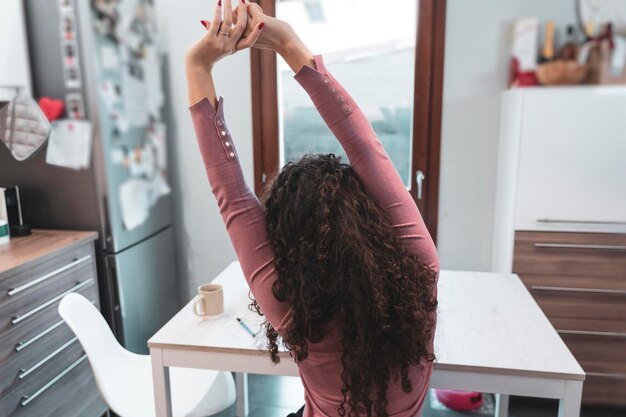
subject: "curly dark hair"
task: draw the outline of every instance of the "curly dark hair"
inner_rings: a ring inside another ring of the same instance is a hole
[[[318,343],[323,339],[329,323],[339,323],[344,344],[342,358],[342,400],[337,409],[339,415],[353,417],[361,415],[387,417],[387,388],[391,377],[398,378],[405,393],[413,391],[408,367],[421,365],[423,360],[433,362],[432,342],[437,302],[433,294],[436,283],[436,273],[408,251],[404,244],[395,234],[382,208],[366,191],[362,183],[351,167],[332,154],[305,155],[299,162],[288,162],[265,191],[264,202],[269,238],[273,247],[277,279],[273,285],[273,294],[278,301],[288,303],[292,316],[283,335],[283,343],[297,361],[304,361],[308,355],[308,343]],[[278,364],[278,333],[269,323],[265,324],[272,360]],[[250,306],[262,315],[255,300]]]

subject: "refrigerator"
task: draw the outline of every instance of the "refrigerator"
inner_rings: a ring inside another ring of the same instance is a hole
[[[147,353],[146,340],[177,312],[179,305],[171,202],[166,148],[167,126],[164,121],[166,97],[163,82],[163,59],[158,47],[158,33],[153,2],[149,0],[24,0],[30,59],[33,95],[64,101],[68,116],[91,122],[92,140],[88,166],[74,169],[46,163],[47,144],[34,156],[23,162],[15,161],[6,149],[0,149],[0,184],[19,185],[24,219],[35,228],[87,230],[97,230],[100,236],[96,244],[101,310],[117,338],[128,349],[137,353]],[[137,185],[152,187],[149,192],[133,188]],[[145,204],[143,195],[149,195],[150,204]],[[154,143],[156,136],[162,143]]]

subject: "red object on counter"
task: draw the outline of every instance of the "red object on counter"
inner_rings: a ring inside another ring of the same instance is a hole
[[[63,114],[65,109],[64,102],[61,100],[54,99],[47,97],[43,97],[39,99],[39,105],[46,117],[51,122],[60,118]]]
[[[536,75],[535,71],[520,71],[520,66],[519,62],[517,58],[511,58],[510,81],[509,85],[513,88],[518,87],[527,87],[539,85]]]

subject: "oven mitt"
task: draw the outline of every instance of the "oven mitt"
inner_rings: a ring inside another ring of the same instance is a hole
[[[28,94],[19,92],[15,98],[8,102],[0,103],[0,139],[7,147],[11,152],[14,158],[19,161],[23,161],[32,156],[38,151],[45,142],[50,132],[50,124],[47,118],[35,101]]]

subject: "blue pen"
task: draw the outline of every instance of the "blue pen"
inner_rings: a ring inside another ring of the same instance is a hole
[[[237,319],[238,323],[254,338],[256,335],[243,321],[242,319],[238,318]]]

